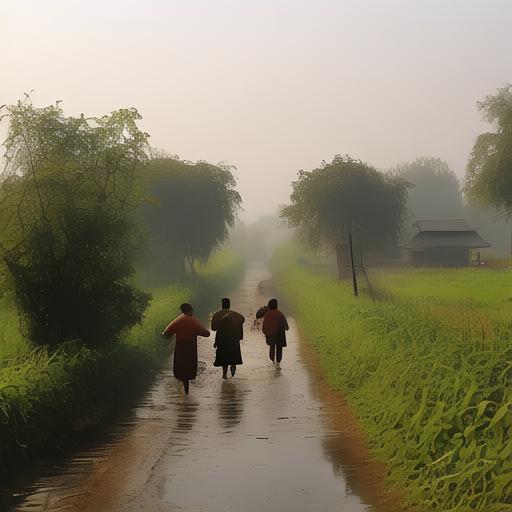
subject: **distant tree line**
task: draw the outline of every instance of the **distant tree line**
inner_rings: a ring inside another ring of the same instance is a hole
[[[508,85],[477,105],[486,120],[494,125],[495,131],[480,135],[476,141],[468,163],[465,183],[462,189],[454,172],[439,158],[419,158],[412,162],[403,163],[385,172],[380,172],[370,165],[347,156],[336,156],[331,163],[323,162],[321,166],[311,171],[299,171],[297,180],[293,182],[290,204],[282,208],[281,215],[303,241],[313,249],[331,251],[346,246],[349,232],[360,251],[369,254],[389,254],[389,248],[396,247],[413,234],[412,222],[416,219],[426,218],[435,219],[463,218],[481,223],[483,234],[503,251],[505,234],[508,229],[506,222],[512,214],[512,86]],[[343,260],[347,258],[347,251],[342,251]]]
[[[205,261],[213,250],[225,240],[241,202],[231,168],[200,162],[195,164],[162,155],[154,158],[148,143],[148,135],[138,128],[139,113],[134,109],[122,109],[101,117],[66,117],[58,105],[41,108],[35,108],[29,100],[1,108],[0,117],[9,124],[5,143],[4,168],[0,176],[0,270],[3,275],[2,286],[13,292],[27,338],[38,344],[56,346],[67,340],[79,340],[91,346],[115,341],[128,328],[141,320],[151,296],[134,285],[135,263],[142,258],[149,273],[158,277],[162,284],[185,274],[185,264],[193,273],[195,260]],[[140,255],[151,254],[153,259],[148,261]]]

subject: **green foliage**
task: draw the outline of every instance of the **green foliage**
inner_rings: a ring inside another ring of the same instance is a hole
[[[212,255],[206,264],[201,264],[198,268],[196,279],[197,287],[206,297],[216,297],[212,305],[204,300],[197,311],[208,314],[219,305],[219,297],[214,296],[220,290],[229,291],[236,288],[237,284],[242,280],[246,267],[246,261],[240,256],[228,250],[221,250]],[[201,294],[197,294],[199,299]]]
[[[510,441],[512,430],[512,348],[510,330],[504,327],[492,344],[478,329],[469,332],[456,323],[438,317],[436,308],[429,308],[430,300],[427,296],[420,301],[399,300],[398,294],[393,301],[373,302],[363,297],[357,300],[351,295],[350,286],[297,265],[297,249],[285,248],[276,253],[273,266],[275,284],[286,296],[306,339],[315,345],[322,365],[331,384],[345,394],[356,411],[368,435],[369,442],[376,455],[388,465],[391,482],[405,488],[409,502],[420,510],[503,512],[512,508],[512,455]],[[424,276],[443,290],[444,275],[436,276]],[[445,301],[443,310],[452,307]]]
[[[3,359],[0,351],[0,473],[53,446],[76,427],[77,423],[86,424],[104,419],[97,416],[99,411],[111,411],[147,384],[169,355],[169,343],[160,336],[163,327],[179,313],[179,304],[188,301],[194,303],[199,311],[206,312],[208,307],[237,284],[243,273],[244,262],[231,253],[223,252],[215,255],[211,262],[200,266],[197,280],[186,285],[175,284],[152,290],[152,300],[145,313],[143,322],[130,329],[119,343],[96,348],[85,347],[82,343],[65,342],[58,350],[51,352],[45,347],[29,350],[19,341],[13,341],[9,359]],[[0,318],[12,318],[14,312],[7,310],[0,309]],[[19,355],[14,356],[16,347]]]
[[[474,316],[481,318],[488,318],[493,324],[493,329],[498,331],[508,325],[512,326],[512,274],[509,267],[509,262],[503,261],[501,269],[466,268],[456,269],[434,269],[428,268],[406,269],[371,269],[370,274],[370,280],[379,288],[386,289],[395,300],[419,303],[423,302],[426,306],[449,304],[448,310],[458,309],[459,312],[464,308]]]
[[[7,264],[13,278],[14,289],[21,309],[27,334],[30,339],[49,345],[56,345],[64,340],[79,339],[91,346],[112,340],[127,327],[138,323],[148,302],[148,295],[134,288],[126,278],[132,273],[133,245],[129,244],[131,226],[107,212],[85,212],[69,209],[61,212],[62,237],[54,238],[52,231],[38,226],[34,228],[24,244],[24,249],[30,255],[30,259],[14,260],[7,258]]]
[[[112,340],[126,328],[139,321],[150,297],[131,285],[134,256],[139,244],[134,218],[135,209],[142,199],[142,169],[146,161],[147,135],[139,131],[135,123],[140,117],[135,110],[121,110],[100,118],[92,119],[65,117],[59,107],[36,108],[30,103],[19,103],[5,108],[9,126],[6,142],[6,168],[0,183],[0,250],[29,338],[39,344],[56,345],[66,340],[79,339],[89,344],[105,343]]]
[[[282,216],[287,219],[290,226],[297,229],[302,239],[312,248],[332,250],[335,244],[346,240],[348,231],[352,231],[355,240],[365,248],[374,248],[396,239],[402,223],[407,195],[407,184],[399,178],[380,173],[372,167],[360,161],[337,155],[331,163],[323,163],[321,167],[309,172],[300,171],[298,180],[293,183],[293,191],[291,197],[291,204],[282,208]]]
[[[19,319],[15,307],[7,302],[0,300],[0,325],[2,326],[0,330],[0,368],[9,361],[32,350],[33,347],[25,340],[20,331]]]
[[[498,90],[497,95],[485,97],[484,101],[478,103],[478,108],[482,112],[484,120],[495,125],[496,131],[479,135],[475,142],[467,168],[465,192],[470,199],[477,204],[491,205],[503,211],[510,216],[512,212],[512,86],[510,84]]]
[[[240,195],[235,189],[236,182],[231,168],[221,165],[215,166],[203,161],[192,163],[169,157],[159,157],[152,160],[147,171],[147,185],[152,201],[141,208],[140,217],[146,229],[150,254],[145,263],[153,268],[153,272],[157,280],[167,282],[172,278],[181,277],[185,274],[185,261],[194,273],[194,260],[205,262],[213,251],[219,247],[228,237],[228,228],[234,225],[236,213],[241,203]]]

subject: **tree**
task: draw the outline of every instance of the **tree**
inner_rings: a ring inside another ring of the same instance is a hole
[[[292,183],[291,204],[284,207],[281,214],[286,218],[290,226],[296,229],[301,239],[314,249],[331,250],[338,244],[346,242],[350,231],[357,245],[365,250],[377,250],[396,240],[402,223],[407,195],[407,184],[398,177],[381,173],[367,164],[349,157],[337,155],[331,163],[323,163],[320,167],[309,172],[299,171],[298,179]]]
[[[141,178],[147,158],[147,135],[137,128],[136,122],[140,117],[135,109],[123,109],[100,118],[66,117],[58,106],[35,108],[30,101],[6,107],[4,117],[9,121],[8,134],[5,143],[5,168],[0,180],[0,255],[7,271],[28,336],[36,343],[54,345],[70,339],[79,339],[91,345],[112,341],[126,328],[139,321],[150,297],[135,288],[130,280],[134,270],[133,261],[140,239],[135,222],[135,209],[142,199]]]
[[[494,125],[495,131],[481,134],[477,137],[467,166],[465,192],[468,198],[475,204],[486,206],[494,206],[510,217],[512,213],[512,84],[509,84],[498,90],[497,94],[489,96],[477,104],[484,120]]]
[[[463,218],[465,214],[463,200],[459,182],[455,174],[450,168],[447,163],[438,158],[428,157],[416,158],[413,162],[406,162],[399,165],[392,171],[399,177],[412,185],[408,190],[407,209],[414,219],[436,219]]]
[[[203,161],[193,163],[179,160],[175,157],[161,155],[151,160],[147,173],[148,192],[152,200],[141,207],[140,218],[146,228],[154,275],[160,280],[185,275],[187,265],[193,274],[195,260],[206,261],[214,249],[220,246],[228,237],[228,228],[234,226],[237,211],[241,203],[241,197],[235,188],[236,182],[232,172],[232,168],[224,165],[213,165]]]

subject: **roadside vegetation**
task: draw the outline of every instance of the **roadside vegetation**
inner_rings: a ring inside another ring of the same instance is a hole
[[[333,275],[317,272],[303,263],[310,255],[294,246],[286,246],[275,252],[272,268],[276,288],[285,296],[305,339],[314,345],[329,382],[346,396],[357,413],[372,448],[389,469],[390,482],[406,490],[406,499],[421,510],[504,512],[512,507],[512,340],[511,324],[495,319],[493,311],[500,304],[504,319],[512,313],[512,304],[506,300],[505,283],[494,293],[494,285],[507,275],[497,270],[457,270],[423,273],[383,274],[381,283],[391,292],[385,300],[373,301],[368,296],[354,297],[349,283],[336,281]],[[467,329],[468,312],[457,308],[468,299],[483,317],[492,318],[493,339],[483,328]],[[480,287],[479,302],[474,298],[477,283]],[[446,321],[449,314],[454,321]],[[418,281],[424,284],[418,290]]]
[[[13,340],[1,343],[4,350],[0,364],[0,473],[13,466],[22,464],[42,451],[62,444],[70,434],[101,422],[131,400],[133,396],[150,382],[152,376],[167,362],[172,346],[160,336],[162,329],[179,311],[179,305],[187,300],[195,304],[200,315],[208,312],[220,296],[236,286],[244,272],[244,261],[230,252],[219,252],[213,256],[211,262],[199,267],[197,279],[180,284],[173,284],[151,290],[152,299],[141,323],[128,330],[120,341],[96,348],[91,348],[78,341],[64,342],[56,351],[46,347],[35,348],[21,337],[14,327],[18,325],[15,309],[8,310],[4,317],[12,327]]]
[[[276,288],[285,296],[306,340],[314,345],[329,382],[344,393],[356,411],[374,452],[388,466],[390,482],[403,489],[407,503],[417,510],[451,512],[504,512],[512,510],[512,279],[509,261],[502,258],[510,248],[510,234],[505,222],[512,215],[512,85],[507,85],[478,104],[484,120],[491,124],[491,131],[478,136],[469,159],[463,191],[453,171],[439,158],[419,158],[382,173],[363,163],[344,156],[309,172],[300,171],[288,204],[280,211],[307,250],[298,245],[286,245],[274,253],[272,268]],[[486,261],[475,268],[453,269],[412,269],[400,257],[400,242],[410,239],[413,220],[426,219],[486,219],[486,231],[499,241],[496,252],[503,260]],[[325,259],[336,251],[336,264]],[[495,224],[490,218],[502,216]],[[391,268],[378,268],[387,262]]]
[[[148,146],[148,135],[136,126],[140,117],[135,109],[123,109],[97,118],[67,117],[58,105],[36,109],[29,99],[10,106],[3,106],[0,115],[8,125],[0,189],[0,473],[25,462],[42,451],[63,445],[67,436],[104,420],[151,381],[151,377],[166,361],[170,352],[169,343],[160,338],[161,329],[179,313],[180,302],[192,301],[199,315],[208,313],[213,301],[236,285],[244,271],[244,261],[222,248],[241,204],[231,166],[187,162],[155,152]]]

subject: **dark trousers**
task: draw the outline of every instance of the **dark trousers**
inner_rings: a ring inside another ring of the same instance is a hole
[[[236,365],[230,365],[231,372],[232,376],[234,376],[236,372]],[[228,371],[228,365],[223,365],[223,375],[226,376]]]
[[[283,347],[279,345],[273,344],[271,346],[270,344],[269,355],[270,359],[274,362],[275,360],[279,363],[280,363],[282,359]]]

